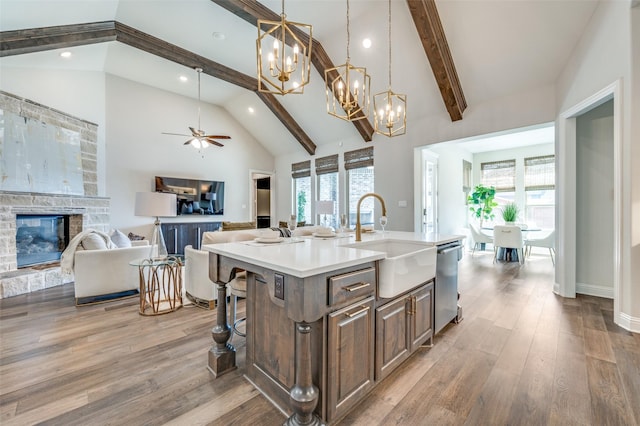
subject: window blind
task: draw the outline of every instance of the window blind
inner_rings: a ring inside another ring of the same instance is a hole
[[[326,157],[318,158],[315,161],[316,175],[319,175],[331,173],[337,173],[339,168],[338,158],[338,154],[327,156]]]
[[[525,191],[540,190],[546,190],[555,189],[555,155],[548,155],[536,157],[525,158]]]
[[[515,191],[515,170],[516,162],[514,158],[513,160],[505,160],[485,163],[481,163],[481,173],[482,185],[490,187],[495,187],[496,191],[509,192]]]
[[[344,153],[345,170],[349,170],[358,168],[369,167],[374,165],[374,156],[373,147],[369,147],[347,152]]]
[[[295,178],[309,177],[311,174],[311,160],[301,162],[292,164],[292,178],[297,179]]]

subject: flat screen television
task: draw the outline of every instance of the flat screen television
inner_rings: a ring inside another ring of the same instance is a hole
[[[170,177],[155,176],[155,191],[177,194],[177,215],[186,214],[219,215],[224,215],[224,182],[220,181],[202,180]]]

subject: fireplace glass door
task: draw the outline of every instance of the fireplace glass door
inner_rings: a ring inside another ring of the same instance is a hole
[[[18,268],[41,264],[45,264],[59,261],[61,255],[68,243],[68,226],[66,220],[67,216],[61,215],[17,215],[16,220],[16,238],[17,264]]]

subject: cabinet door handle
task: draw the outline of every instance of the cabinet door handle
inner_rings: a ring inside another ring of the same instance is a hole
[[[344,290],[348,292],[351,292],[359,290],[367,287],[371,285],[370,283],[366,282],[359,282],[361,283],[357,283],[350,286],[344,287]]]
[[[410,296],[409,298],[409,302],[410,304],[408,314],[411,315],[415,315],[416,313],[417,306],[416,305],[416,297],[414,296]]]
[[[177,228],[173,228],[174,234],[174,253],[178,253],[177,233]]]
[[[360,314],[369,310],[371,308],[368,306],[361,306],[360,309],[355,312],[351,313],[348,312],[344,314],[348,317],[351,318],[352,318]]]

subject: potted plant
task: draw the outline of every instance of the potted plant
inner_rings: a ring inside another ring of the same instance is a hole
[[[484,220],[492,220],[495,216],[492,209],[498,205],[494,200],[496,191],[494,187],[487,187],[480,184],[475,187],[473,193],[468,196],[468,203],[471,204],[469,209],[477,219],[479,219],[481,228]]]
[[[502,217],[506,224],[511,224],[515,223],[519,214],[519,209],[518,205],[514,202],[506,203],[502,209]]]

